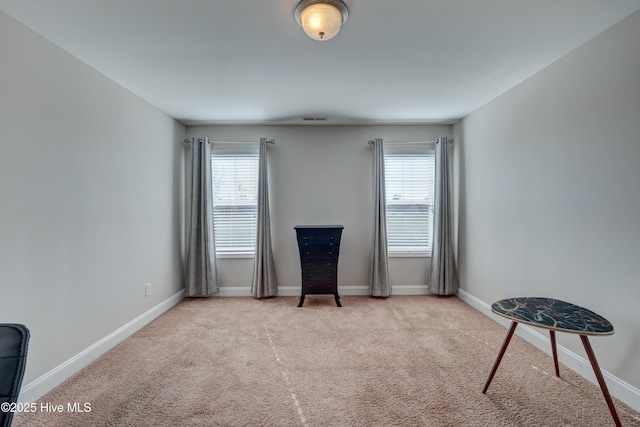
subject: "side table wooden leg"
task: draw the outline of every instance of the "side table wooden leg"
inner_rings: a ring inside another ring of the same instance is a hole
[[[341,303],[340,302],[340,298],[337,292],[334,294],[334,298],[337,305],[337,307],[342,307]]]
[[[305,299],[305,294],[303,293],[300,298],[299,303],[297,307],[302,307]]]
[[[608,389],[589,341],[587,335],[580,335],[582,342],[591,364],[599,384],[608,406],[615,423],[618,427],[622,426],[618,416]]]
[[[482,391],[483,395],[486,392],[492,380],[503,357],[518,324],[518,322],[513,321],[509,331],[504,341],[500,351],[497,358],[494,363],[493,367],[488,378]]]
[[[560,377],[558,358],[557,354],[556,337],[554,329],[549,331],[550,335],[550,338],[555,370],[556,376]]]

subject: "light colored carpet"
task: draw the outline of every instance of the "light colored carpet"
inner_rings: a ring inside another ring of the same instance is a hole
[[[14,420],[14,426],[417,426],[605,426],[614,424],[599,388],[561,365],[561,378],[554,377],[552,358],[515,336],[486,395],[481,391],[507,330],[454,297],[417,296],[380,299],[365,297],[342,297],[343,308],[337,308],[332,297],[309,296],[303,308],[296,308],[298,298],[284,297],[262,300],[247,298],[186,299],[44,397],[37,404],[90,403],[91,412],[53,414],[49,413],[19,414]],[[614,400],[624,426],[640,426],[640,414]]]

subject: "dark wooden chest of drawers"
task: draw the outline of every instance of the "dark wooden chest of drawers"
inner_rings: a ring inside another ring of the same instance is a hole
[[[295,227],[300,255],[302,276],[302,287],[300,301],[298,307],[303,305],[306,294],[333,294],[337,305],[341,307],[340,298],[338,293],[337,272],[340,244],[343,226],[339,225],[299,225]]]

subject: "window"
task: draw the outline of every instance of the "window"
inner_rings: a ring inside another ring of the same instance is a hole
[[[253,255],[255,251],[258,184],[258,155],[257,150],[223,146],[222,148],[213,148],[212,156],[213,208],[216,254],[226,256],[242,256]]]
[[[432,146],[424,144],[415,143],[402,145],[390,145],[385,148],[385,181],[387,216],[387,229],[388,249],[390,255],[415,255],[422,256],[430,254],[431,249],[433,222],[434,188],[435,166],[435,152]]]

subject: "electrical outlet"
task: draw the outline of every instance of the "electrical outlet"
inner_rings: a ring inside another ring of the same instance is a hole
[[[151,294],[151,283],[147,283],[145,286],[145,297],[149,297]]]

